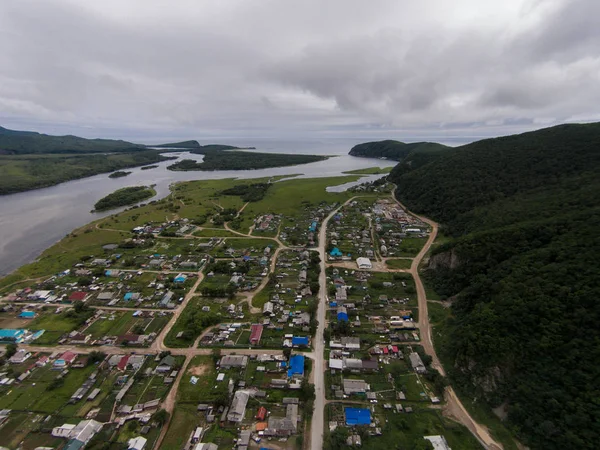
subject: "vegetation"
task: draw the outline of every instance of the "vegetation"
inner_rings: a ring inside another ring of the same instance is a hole
[[[222,151],[228,149],[220,148],[217,149],[206,146],[198,150],[194,150],[193,153],[203,154],[204,158],[202,162],[186,159],[169,166],[168,169],[178,171],[201,170],[205,171],[222,170],[245,170],[289,166],[303,164],[325,160],[327,156],[290,154],[263,153],[231,150],[227,151]]]
[[[132,187],[128,187],[116,190],[116,191],[102,198],[94,205],[95,211],[103,211],[137,203],[141,201],[154,196],[156,192],[153,188],[146,186],[136,186]]]
[[[109,176],[109,178],[119,178],[124,177],[132,173],[133,172],[127,171],[118,171],[111,173]]]
[[[427,280],[442,297],[453,297],[452,315],[442,324],[441,350],[451,376],[468,396],[484,400],[490,406],[505,405],[508,422],[526,444],[534,449],[595,448],[600,437],[600,426],[595,419],[600,413],[595,380],[600,379],[600,333],[597,324],[600,319],[600,269],[597,258],[600,251],[600,178],[600,124],[560,126],[520,135],[480,141],[449,151],[427,165],[411,170],[398,165],[389,177],[397,184],[399,197],[408,207],[442,222],[446,233],[454,238],[433,249],[427,272]]]
[[[385,168],[376,167],[360,169],[352,170],[344,172],[346,174],[356,174],[369,175],[382,174],[386,174],[390,173],[393,167],[389,166],[391,167],[383,167]]]
[[[116,170],[154,163],[175,158],[161,156],[157,150],[146,150],[124,153],[71,155],[59,154],[38,154],[13,156],[0,154],[0,195],[8,194],[51,186],[67,181],[83,178],[102,173],[112,172]]]
[[[249,184],[236,185],[233,187],[220,192],[224,195],[233,195],[240,196],[244,202],[254,202],[262,200],[265,196],[267,191],[271,185],[271,183],[257,183],[248,185]]]
[[[193,140],[187,140],[189,141],[185,141],[174,143],[161,144],[152,146],[152,147],[163,148],[194,148],[198,148],[201,146],[200,145],[197,141]]]
[[[370,142],[356,145],[350,150],[349,154],[353,156],[390,159],[397,161],[403,161],[410,157],[414,157],[417,155],[426,155],[425,158],[432,159],[447,151],[448,147],[441,144],[426,142],[408,143],[392,140],[385,140],[383,141]]]
[[[35,132],[10,130],[0,126],[0,154],[9,155],[56,153],[64,154],[73,153],[94,153],[117,152],[129,152],[133,150],[144,150],[145,146],[120,140],[98,139],[87,139],[75,136],[52,136]]]
[[[157,165],[146,165],[148,166],[143,166],[139,169],[144,170],[148,170],[160,167]]]

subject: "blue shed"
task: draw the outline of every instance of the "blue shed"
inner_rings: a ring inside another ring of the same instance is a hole
[[[360,408],[346,407],[345,409],[346,425],[350,426],[359,425],[370,425],[371,421],[371,413],[369,409],[364,408]]]
[[[30,319],[35,317],[36,313],[32,311],[24,311],[18,316],[21,318]]]
[[[292,377],[293,375],[297,375],[304,376],[304,363],[305,359],[304,355],[292,355],[289,362],[290,367],[288,370],[288,377]]]
[[[127,292],[124,296],[124,300],[127,301],[131,300],[133,295],[133,293],[129,292]]]

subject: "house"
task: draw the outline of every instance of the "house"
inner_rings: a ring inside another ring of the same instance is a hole
[[[257,419],[255,420],[263,421],[266,417],[267,413],[267,409],[265,407],[261,406],[258,410],[258,411],[255,417]]]
[[[371,421],[371,413],[369,409],[365,408],[360,408],[346,407],[344,412],[345,412],[346,425],[350,426],[363,425],[370,425]]]
[[[344,394],[348,395],[357,394],[363,394],[367,392],[371,387],[363,380],[349,379],[343,379],[343,388]]]
[[[270,417],[268,421],[268,425],[264,435],[271,436],[289,436],[297,432],[298,420],[298,404],[288,404],[286,407],[286,416],[283,418]]]
[[[345,286],[341,286],[336,288],[335,300],[338,302],[344,302],[348,299],[346,290]]]
[[[203,427],[197,427],[194,432],[191,439],[191,443],[195,443],[199,442],[202,436],[204,430]]]
[[[197,443],[193,448],[192,450],[218,450],[218,446],[216,444],[212,443]]]
[[[330,256],[333,257],[340,257],[343,255],[339,248],[335,247],[330,251]]]
[[[304,374],[304,367],[305,359],[304,355],[292,355],[289,361],[288,378],[297,377],[303,378]]]
[[[224,369],[235,368],[245,368],[248,363],[248,356],[242,355],[227,355],[222,357],[219,363],[219,367]]]
[[[362,369],[365,370],[376,371],[379,369],[378,365],[378,361],[375,359],[365,359],[363,360],[362,361]]]
[[[187,275],[183,274],[184,273],[179,273],[174,279],[174,283],[180,284],[185,282],[187,279]]]
[[[341,337],[341,345],[342,345],[344,349],[351,351],[356,351],[360,350],[360,338],[358,337]]]
[[[343,358],[344,369],[358,371],[362,370],[363,366],[362,360],[353,358]]]
[[[348,322],[348,315],[346,307],[340,306],[337,308],[337,320],[339,321],[343,321]]]
[[[451,450],[451,448],[448,444],[444,436],[438,435],[434,435],[430,436],[424,436],[424,438],[432,443],[434,450]]]
[[[20,318],[27,319],[31,319],[35,318],[36,314],[34,311],[24,311],[20,313],[18,317]]]
[[[411,352],[409,356],[410,362],[413,369],[416,373],[420,373],[420,374],[428,372],[421,358],[418,353],[414,352]]]
[[[79,301],[84,301],[88,295],[88,293],[80,291],[76,291],[71,294],[68,299],[70,302]]]
[[[58,359],[54,361],[54,365],[53,363],[54,368],[61,368],[65,367],[69,365],[76,359],[77,356],[78,355],[70,351],[66,351],[68,352],[63,353]]]
[[[293,347],[307,347],[309,344],[309,338],[307,337],[295,336],[293,337],[292,338],[292,342],[291,342]]]
[[[343,361],[340,359],[336,359],[330,358],[329,361],[329,368],[332,369],[339,370],[343,370]]]
[[[241,450],[247,450],[249,446],[251,434],[251,430],[242,430],[240,432],[238,440],[237,439],[236,449]]]
[[[140,369],[144,362],[144,356],[142,355],[131,355],[129,358],[128,363],[132,368],[133,370],[137,370]]]
[[[139,436],[135,438],[129,439],[128,444],[128,450],[143,450],[147,442],[147,439],[143,437]]]
[[[299,282],[304,283],[307,281],[307,271],[305,270],[301,270],[298,277]]]
[[[52,432],[52,436],[66,438],[70,439],[65,449],[72,448],[81,448],[85,446],[102,427],[103,424],[94,420],[83,420],[76,425],[68,424],[53,428]]]
[[[170,372],[175,363],[175,359],[171,355],[167,355],[161,360],[159,364],[156,368],[156,372],[161,373],[163,373]]]
[[[117,365],[118,370],[124,371],[126,369],[128,361],[130,357],[130,355],[126,355],[124,356],[123,356]]]
[[[265,315],[269,315],[269,316],[273,314],[274,304],[270,301],[268,301],[264,304],[263,309],[263,314]]]
[[[27,351],[23,349],[19,349],[9,360],[9,362],[14,364],[18,364],[22,363],[32,356],[31,352]]]
[[[113,299],[114,295],[112,292],[102,292],[98,294],[97,299],[97,300],[104,301],[110,301]]]
[[[227,415],[227,421],[235,423],[239,423],[243,421],[247,404],[249,399],[249,392],[242,390],[238,390],[235,394],[231,406]]]
[[[251,345],[259,345],[263,330],[263,325],[257,324],[252,324],[251,327],[251,332],[250,336],[249,341]]]
[[[367,258],[363,257],[360,257],[356,259],[356,263],[359,269],[372,269],[372,265],[371,261]]]

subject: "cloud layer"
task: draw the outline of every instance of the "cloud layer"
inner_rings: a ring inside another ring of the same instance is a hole
[[[564,121],[600,120],[597,105],[600,98],[600,3],[596,0],[509,0],[498,2],[429,0],[420,2],[396,1],[294,1],[162,2],[145,0],[88,2],[73,0],[8,0],[0,3],[0,125],[54,132],[73,132],[96,136],[174,136],[189,137],[236,136],[424,136],[501,134]]]

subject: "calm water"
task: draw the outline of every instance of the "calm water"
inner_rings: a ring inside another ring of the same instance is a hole
[[[166,166],[174,163],[169,160],[158,164],[159,168],[143,171],[138,168],[124,169],[132,172],[128,177],[109,179],[107,173],[92,177],[68,182],[52,187],[0,197],[0,275],[4,275],[33,260],[44,250],[62,238],[72,230],[96,219],[112,214],[117,210],[101,213],[89,213],[96,201],[119,188],[130,186],[156,184],[157,195],[154,199],[162,198],[169,193],[169,185],[177,181],[230,178],[255,178],[269,176],[301,173],[307,178],[339,176],[344,171],[375,166],[382,167],[393,166],[395,162],[347,156],[349,149],[362,140],[342,139],[285,142],[284,141],[222,140],[219,142],[258,147],[257,151],[270,152],[340,155],[325,161],[290,167],[245,171],[179,172],[167,171]],[[199,159],[203,157],[184,152],[177,154],[180,158]],[[364,181],[379,177],[364,177]]]

